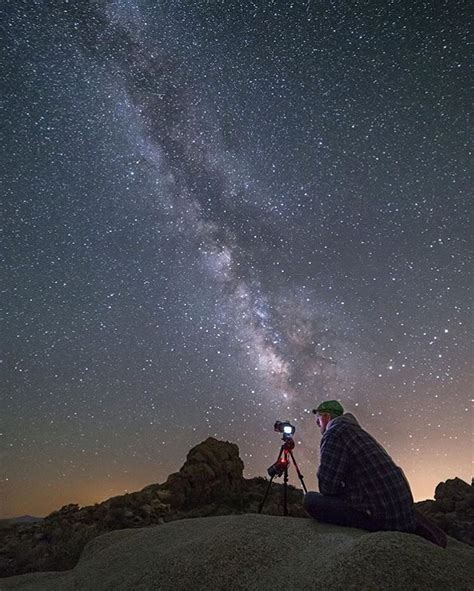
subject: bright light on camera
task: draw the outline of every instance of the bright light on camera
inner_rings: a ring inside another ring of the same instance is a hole
[[[276,421],[274,425],[274,430],[278,432],[283,434],[283,437],[286,441],[287,439],[291,439],[293,435],[295,432],[295,427],[288,422],[290,421]]]

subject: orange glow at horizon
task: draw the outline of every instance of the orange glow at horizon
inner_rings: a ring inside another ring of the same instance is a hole
[[[71,485],[58,489],[37,485],[35,496],[30,495],[30,490],[23,490],[13,498],[7,491],[3,491],[2,513],[0,518],[8,518],[27,514],[39,517],[43,517],[65,505],[74,504],[85,506],[103,502],[110,498],[128,493],[136,492],[153,483],[149,480],[117,478],[112,482],[105,482],[101,481],[84,483],[77,485]],[[415,502],[434,498],[435,487],[441,482],[457,477],[471,484],[471,477],[468,470],[454,472],[449,469],[449,460],[445,464],[438,462],[423,475],[406,470],[406,474],[410,483]],[[290,473],[290,483],[301,489],[299,481]],[[306,477],[305,480],[308,490],[314,490],[312,479]],[[155,481],[161,483],[165,482],[166,477]],[[245,478],[252,477],[245,474]],[[280,478],[275,480],[280,483]]]

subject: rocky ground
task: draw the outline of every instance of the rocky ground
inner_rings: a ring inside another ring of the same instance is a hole
[[[98,536],[114,530],[140,528],[193,517],[203,517],[257,512],[269,481],[263,478],[243,479],[243,463],[237,445],[209,438],[189,452],[185,463],[178,473],[171,474],[165,483],[150,485],[137,492],[111,498],[101,503],[81,508],[77,505],[68,505],[52,513],[39,523],[14,525],[0,529],[0,576],[5,577],[30,572],[67,570],[74,567],[87,543]],[[473,487],[458,478],[441,484],[436,488],[435,501],[426,501],[417,504],[418,508],[451,536],[474,546],[474,504]],[[263,511],[270,515],[282,515],[282,484],[273,483]],[[290,486],[288,492],[288,513],[294,517],[306,517],[301,505],[302,491]]]
[[[318,523],[314,520],[251,514],[243,514],[180,520],[153,527],[115,531],[97,537],[86,546],[76,567],[66,572],[33,573],[3,579],[0,584],[2,591],[172,591],[181,590],[206,591],[273,591],[279,587],[289,591],[312,590],[333,591],[472,591],[474,576],[474,549],[451,538],[446,549],[439,548],[418,536],[396,532],[368,532],[357,529]]]

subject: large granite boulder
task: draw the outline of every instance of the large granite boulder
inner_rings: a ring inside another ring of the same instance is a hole
[[[417,536],[395,532],[370,532],[317,523],[308,519],[248,514],[244,515],[181,520],[156,527],[115,531],[96,538],[86,546],[76,567],[71,571],[56,573],[37,573],[2,579],[1,591],[151,591],[200,590],[265,591],[280,587],[290,591],[305,589],[331,591],[400,591],[405,589],[423,591],[472,591],[474,578],[474,549],[451,539],[446,549],[439,548]]]
[[[439,484],[435,490],[435,500],[422,501],[416,504],[416,508],[427,517],[433,521],[449,535],[474,547],[474,487],[459,478],[453,478]]]

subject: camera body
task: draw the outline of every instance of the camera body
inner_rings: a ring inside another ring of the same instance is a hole
[[[281,476],[284,474],[288,467],[289,460],[288,455],[295,446],[293,438],[296,428],[288,421],[276,421],[274,425],[274,430],[282,434],[282,439],[284,442],[278,460],[268,468],[267,473],[271,478]]]
[[[292,438],[295,432],[296,428],[288,421],[279,421],[277,420],[274,425],[274,430],[278,432],[282,433],[282,437],[285,441]]]

